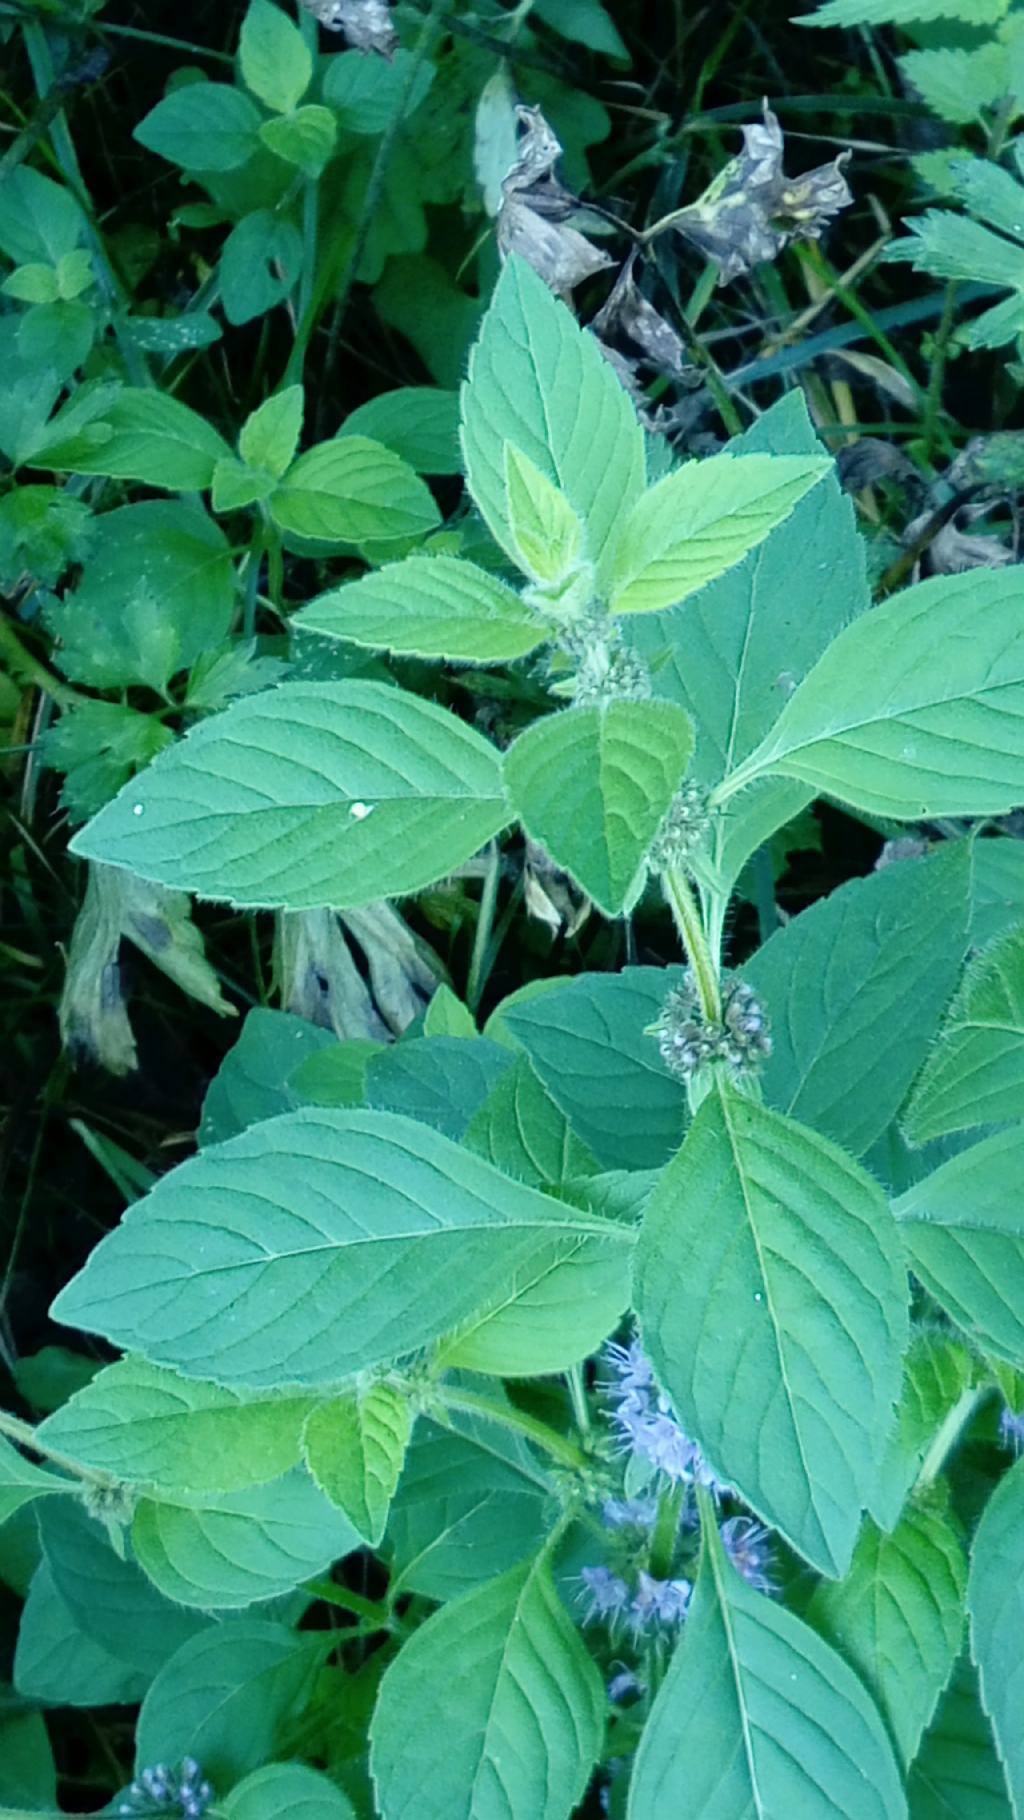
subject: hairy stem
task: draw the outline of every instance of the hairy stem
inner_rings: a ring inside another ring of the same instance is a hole
[[[586,1470],[590,1464],[588,1456],[576,1442],[516,1406],[497,1403],[479,1394],[441,1384],[436,1387],[436,1396],[446,1411],[473,1414],[524,1435],[562,1465],[578,1471]]]
[[[717,962],[710,944],[702,915],[694,892],[682,872],[672,869],[663,874],[664,889],[671,908],[695,978],[702,1013],[709,1023],[719,1023],[721,1018],[721,1000]]]
[[[0,1434],[21,1446],[28,1448],[50,1463],[83,1482],[110,1488],[118,1483],[111,1475],[85,1466],[40,1440],[35,1429],[29,1424],[5,1412],[0,1410]]]

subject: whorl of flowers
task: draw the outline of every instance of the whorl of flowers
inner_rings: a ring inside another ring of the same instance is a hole
[[[180,1820],[202,1820],[214,1799],[214,1791],[195,1758],[185,1757],[175,1770],[162,1763],[143,1769],[132,1784],[118,1810],[121,1815],[137,1817],[156,1813],[182,1816]]]

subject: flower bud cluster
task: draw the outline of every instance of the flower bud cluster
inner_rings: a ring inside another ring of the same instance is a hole
[[[769,1020],[752,987],[740,979],[727,988],[723,998],[721,1019],[715,1022],[706,1018],[700,1007],[692,974],[688,972],[682,985],[671,993],[654,1028],[663,1061],[671,1073],[684,1080],[705,1064],[722,1060],[738,1071],[751,1071],[772,1052]]]
[[[675,1627],[685,1619],[692,1594],[692,1584],[686,1579],[659,1580],[644,1570],[639,1571],[634,1585],[605,1565],[583,1566],[580,1573],[581,1597],[585,1604],[584,1622],[605,1622],[611,1631],[628,1630],[635,1639],[658,1629]]]
[[[685,867],[688,859],[704,839],[710,826],[710,814],[708,806],[708,792],[694,780],[688,780],[679,791],[664,817],[650,849],[649,866],[653,872],[663,872]]]
[[[202,1820],[214,1799],[213,1787],[203,1777],[201,1767],[194,1758],[185,1757],[175,1771],[163,1763],[143,1769],[128,1791],[128,1797],[117,1810],[123,1816],[140,1816],[158,1813],[179,1815],[184,1820]]]

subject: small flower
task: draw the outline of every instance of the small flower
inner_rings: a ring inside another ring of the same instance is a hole
[[[611,1403],[610,1417],[626,1450],[674,1484],[703,1484],[716,1493],[727,1489],[711,1470],[698,1445],[687,1436],[675,1418],[667,1398],[656,1386],[652,1367],[637,1339],[626,1346],[608,1344],[604,1355],[614,1374],[614,1381],[606,1387]]]
[[[641,1697],[646,1691],[646,1685],[631,1669],[621,1668],[609,1680],[607,1689],[609,1698],[613,1703],[621,1703],[628,1699]]]
[[[579,1576],[585,1590],[580,1596],[588,1601],[583,1620],[588,1623],[598,1620],[613,1620],[623,1614],[630,1602],[630,1589],[625,1580],[605,1565],[583,1566]]]
[[[737,1516],[729,1519],[720,1526],[720,1536],[726,1552],[734,1567],[754,1590],[769,1594],[778,1590],[772,1570],[771,1532],[748,1516]]]
[[[128,1791],[128,1799],[120,1805],[119,1814],[139,1816],[160,1812],[180,1815],[182,1820],[202,1820],[214,1799],[214,1791],[211,1784],[204,1778],[199,1764],[193,1757],[185,1757],[176,1772],[164,1763],[143,1769]]]
[[[692,1585],[686,1580],[659,1580],[642,1570],[638,1573],[638,1587],[630,1607],[631,1626],[635,1635],[654,1626],[673,1626],[682,1623],[686,1617],[692,1593]]]
[[[1000,1420],[1000,1431],[1004,1445],[1019,1453],[1024,1449],[1024,1413],[1016,1414],[1007,1405],[1003,1410]]]
[[[632,1528],[646,1532],[653,1529],[658,1513],[658,1500],[654,1498],[622,1499],[607,1498],[602,1507],[602,1517],[606,1526],[611,1529]]]

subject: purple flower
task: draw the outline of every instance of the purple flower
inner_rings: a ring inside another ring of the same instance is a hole
[[[655,1382],[653,1369],[637,1339],[626,1346],[608,1344],[604,1354],[615,1376],[606,1387],[611,1404],[610,1417],[626,1450],[675,1484],[703,1484],[717,1494],[727,1489],[709,1467],[698,1445],[687,1436],[675,1418],[669,1402]]]
[[[588,1607],[583,1620],[588,1623],[597,1620],[614,1619],[622,1614],[629,1605],[630,1589],[625,1580],[605,1565],[584,1566],[579,1573]]]
[[[619,1703],[628,1698],[642,1696],[646,1689],[646,1684],[640,1680],[634,1671],[623,1667],[610,1678],[607,1689],[610,1700],[614,1703]]]
[[[770,1594],[777,1590],[773,1572],[773,1561],[770,1532],[749,1516],[737,1516],[729,1519],[720,1526],[720,1536],[727,1555],[736,1569],[753,1589]]]
[[[1003,1410],[1000,1420],[1000,1432],[1004,1444],[1019,1453],[1024,1449],[1024,1413],[1017,1415],[1007,1405]]]
[[[636,1635],[655,1626],[672,1626],[681,1623],[686,1617],[692,1592],[691,1584],[685,1580],[659,1580],[641,1570],[638,1576],[638,1587],[630,1608],[631,1627]]]
[[[644,1531],[652,1530],[656,1521],[658,1512],[658,1502],[657,1498],[625,1499],[607,1498],[602,1505],[602,1517],[606,1526],[611,1529],[633,1528]]]

